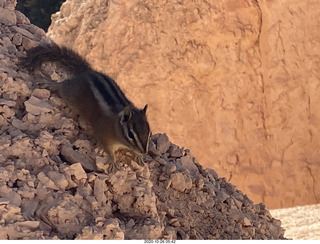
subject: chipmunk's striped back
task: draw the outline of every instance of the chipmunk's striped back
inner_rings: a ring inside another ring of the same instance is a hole
[[[109,111],[112,113],[118,113],[122,111],[126,106],[133,106],[133,104],[127,99],[125,95],[116,83],[109,77],[100,73],[96,72],[89,73],[88,80],[92,91],[99,103],[103,111]]]

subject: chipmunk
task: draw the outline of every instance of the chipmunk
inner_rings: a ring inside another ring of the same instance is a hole
[[[134,159],[138,164],[143,165],[142,154],[148,153],[148,143],[151,134],[149,124],[146,117],[147,105],[142,109],[138,109],[134,105],[125,95],[113,79],[106,75],[92,69],[89,63],[82,57],[71,49],[53,43],[37,46],[27,51],[27,55],[19,59],[19,63],[20,67],[25,68],[29,71],[32,72],[40,68],[43,63],[48,62],[55,63],[61,66],[65,71],[71,75],[70,79],[63,80],[62,82],[46,81],[42,81],[42,87],[46,88],[59,95],[63,99],[83,117],[90,125],[93,129],[95,138],[102,146],[104,150],[109,156],[111,161],[108,170],[110,172],[114,172],[118,167],[115,160],[115,152],[120,149],[130,150],[135,157]]]

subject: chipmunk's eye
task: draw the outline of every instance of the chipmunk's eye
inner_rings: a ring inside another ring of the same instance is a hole
[[[129,129],[128,134],[129,138],[133,140],[134,139],[134,135],[132,131]]]

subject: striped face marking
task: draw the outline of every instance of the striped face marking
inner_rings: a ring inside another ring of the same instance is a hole
[[[122,126],[124,135],[130,143],[132,147],[133,148],[138,151],[142,153],[147,153],[150,134],[150,130],[149,125],[146,118],[144,110],[139,110],[128,106],[124,108],[124,110],[119,114],[120,116],[120,122]]]

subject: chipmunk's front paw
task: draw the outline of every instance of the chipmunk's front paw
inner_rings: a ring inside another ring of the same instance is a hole
[[[53,91],[57,91],[60,84],[49,79],[39,79],[35,81],[35,83],[38,87],[46,89]]]
[[[36,80],[35,83],[38,87],[46,89],[48,88],[48,81],[46,80]]]
[[[143,167],[145,164],[143,158],[143,156],[141,155],[135,155],[134,157],[134,161],[138,163],[137,164]]]
[[[145,165],[143,158],[144,157],[140,154],[132,150],[128,149],[122,149],[122,155],[126,156],[125,157],[129,158],[137,163],[138,165],[143,166]]]
[[[109,165],[108,169],[108,173],[114,173],[119,170],[119,167],[117,163],[115,162],[110,162]]]

